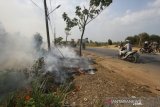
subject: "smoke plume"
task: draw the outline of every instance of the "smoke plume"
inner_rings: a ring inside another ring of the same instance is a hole
[[[9,93],[14,91],[18,89],[19,88],[21,88],[26,85],[29,81],[25,76],[25,72],[20,72],[26,68],[30,68],[32,65],[35,59],[34,48],[33,40],[32,38],[28,38],[24,36],[19,33],[11,34],[7,32],[1,23],[0,24],[0,100],[1,102],[1,98],[8,94]]]
[[[51,47],[51,52],[46,51],[43,44],[43,40],[42,36],[38,33],[36,33],[33,37],[29,38],[24,36],[19,33],[11,34],[7,32],[4,28],[2,24],[0,24],[0,79],[1,77],[0,86],[0,101],[2,96],[6,95],[10,92],[15,91],[15,90],[24,86],[28,83],[29,83],[32,77],[29,78],[30,80],[27,79],[24,72],[19,72],[21,69],[22,71],[26,68],[31,68],[35,61],[36,60],[43,57],[45,64],[44,68],[43,69],[42,75],[44,75],[50,72],[53,76],[55,83],[65,83],[67,79],[71,76],[74,69],[70,69],[72,68],[76,68],[86,71],[84,70],[92,69],[91,65],[90,64],[86,58],[82,58],[76,55],[75,51],[71,48],[63,46],[59,47]]]
[[[20,33],[11,34],[6,31],[2,25],[1,23],[0,25],[0,70],[7,69],[16,69],[23,68],[29,66],[30,66],[34,59],[32,52],[33,52],[32,41],[31,39],[26,37],[22,35],[20,35]]]

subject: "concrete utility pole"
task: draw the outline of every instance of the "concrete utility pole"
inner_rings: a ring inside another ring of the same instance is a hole
[[[44,4],[45,14],[46,28],[47,37],[48,47],[48,51],[51,51],[50,40],[49,30],[48,21],[48,10],[46,0],[44,0]]]

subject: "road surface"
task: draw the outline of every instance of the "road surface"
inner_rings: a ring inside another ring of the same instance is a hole
[[[132,66],[136,68],[143,69],[143,73],[144,72],[150,75],[152,80],[153,79],[154,79],[153,82],[154,80],[158,81],[159,87],[160,85],[160,55],[156,54],[158,55],[144,54],[140,54],[140,59],[139,63],[131,64]],[[110,57],[114,59],[119,60],[118,57],[118,48],[117,50],[113,49],[103,48],[89,48],[89,46],[86,50],[97,54],[103,57]],[[122,63],[123,65],[123,60]],[[129,63],[131,62],[126,62]]]
[[[140,60],[138,64],[143,65],[143,66],[146,65],[154,69],[160,73],[160,55],[146,54],[140,54]],[[85,50],[90,51],[94,53],[98,54],[102,56],[108,56],[114,58],[119,58],[117,57],[118,55],[118,48],[117,50],[113,49],[101,48],[88,48]]]
[[[101,48],[87,48],[87,50],[101,55],[104,56],[117,57],[118,53],[118,48],[117,50],[113,49]],[[160,65],[160,55],[156,54],[140,54],[141,58],[140,56],[140,62],[143,63],[149,63],[157,65]]]

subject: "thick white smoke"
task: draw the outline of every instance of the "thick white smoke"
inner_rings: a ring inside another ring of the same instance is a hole
[[[23,71],[24,71],[25,68],[30,68],[32,65],[35,59],[34,49],[33,40],[32,38],[28,38],[18,33],[12,34],[8,33],[5,29],[1,23],[0,24],[0,101],[1,103],[1,99],[7,95],[8,95],[8,93],[12,92],[26,85],[30,80],[27,78],[26,77],[24,72],[20,72]]]
[[[31,65],[34,59],[33,52],[32,39],[19,34],[20,33],[10,34],[6,31],[2,25],[1,23],[0,25],[0,70],[7,69],[13,69],[11,68],[16,69],[23,68],[28,66]]]
[[[55,83],[62,83],[66,82],[67,79],[70,78],[73,72],[74,68],[77,68],[85,71],[86,70],[91,69],[90,64],[86,58],[82,58],[76,55],[74,49],[67,47],[52,47],[51,52],[46,51],[43,46],[43,40],[42,36],[38,33],[33,36],[32,38],[28,38],[18,33],[13,34],[9,34],[4,28],[1,23],[0,25],[0,78],[3,77],[0,83],[0,100],[2,95],[5,95],[14,90],[20,87],[22,87],[27,83],[31,81],[24,77],[25,76],[23,72],[19,72],[21,69],[22,71],[26,68],[31,68],[35,61],[39,58],[43,57],[44,59],[45,64],[42,75],[45,74],[50,73],[54,75],[54,79]],[[6,83],[5,85],[3,84]]]
[[[42,47],[43,45],[43,39],[41,35],[37,33],[38,34],[33,35],[33,37],[29,38],[22,35],[18,33],[12,34],[8,33],[5,29],[1,23],[0,26],[0,101],[3,96],[6,95],[11,92],[26,85],[26,84],[30,82],[31,81],[26,78],[25,79],[25,75],[23,71],[26,68],[31,68],[32,66],[38,58],[43,57],[44,57],[46,65],[46,69],[45,67],[44,72],[48,71],[53,73],[56,79],[55,83],[56,82],[64,82],[66,78],[68,78],[67,74],[66,73],[62,68],[63,68],[61,60],[58,58],[62,58],[62,52],[64,56],[64,57],[73,58],[77,57],[73,50],[72,50],[68,48],[61,48],[60,51],[56,48],[52,49],[52,53],[50,54]],[[5,86],[4,84],[5,82]]]

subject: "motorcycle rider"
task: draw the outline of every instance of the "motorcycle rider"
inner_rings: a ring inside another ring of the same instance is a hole
[[[158,40],[156,45],[155,49],[156,47],[156,52],[160,52],[160,45]]]
[[[125,59],[127,57],[126,53],[132,51],[132,46],[130,42],[130,40],[126,40],[126,42],[125,46],[121,48],[120,55],[122,59]]]
[[[150,42],[146,41],[144,43],[143,49],[144,47],[145,51],[148,51],[149,49],[149,43]]]

